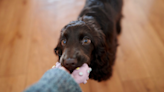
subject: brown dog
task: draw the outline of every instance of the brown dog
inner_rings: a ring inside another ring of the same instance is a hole
[[[55,48],[55,52],[59,57],[59,62],[66,68],[71,72],[76,68],[82,66],[84,62],[85,63],[86,63],[92,68],[92,72],[91,72],[89,77],[96,80],[100,81],[108,79],[112,74],[112,65],[114,64],[117,45],[117,34],[119,34],[121,30],[120,23],[122,15],[121,10],[122,12],[122,0],[87,0],[84,8],[78,18],[77,21],[74,21],[68,24],[62,29],[59,41],[57,47]]]

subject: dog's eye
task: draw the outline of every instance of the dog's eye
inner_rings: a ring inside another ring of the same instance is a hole
[[[65,39],[61,41],[61,45],[64,46],[65,46],[65,45],[67,41]]]
[[[91,42],[91,40],[89,39],[83,39],[82,41],[82,45],[89,45]]]

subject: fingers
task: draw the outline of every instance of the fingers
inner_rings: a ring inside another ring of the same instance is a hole
[[[56,65],[53,65],[52,68],[57,68],[67,71],[69,73],[70,73],[65,67],[61,66],[62,65],[58,62],[56,62]]]

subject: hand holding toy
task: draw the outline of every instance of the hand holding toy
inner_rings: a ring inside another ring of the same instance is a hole
[[[83,83],[85,83],[83,84],[87,83],[88,78],[89,80],[89,75],[92,70],[85,62],[81,67],[76,68],[72,73],[73,74],[71,74],[74,79],[78,84]],[[64,69],[58,61],[56,64],[56,66],[51,67],[54,68],[59,68],[67,71],[65,68]]]

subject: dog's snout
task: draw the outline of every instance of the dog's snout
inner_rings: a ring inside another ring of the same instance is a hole
[[[77,60],[72,58],[67,58],[69,59],[65,59],[64,62],[64,67],[71,71],[72,70],[75,68],[76,68]]]

